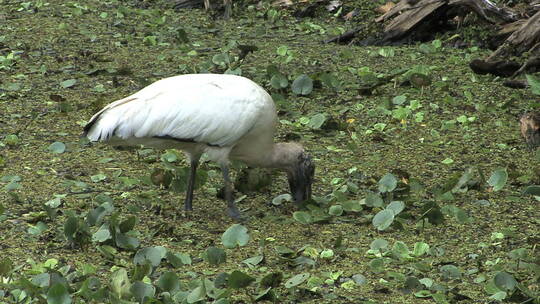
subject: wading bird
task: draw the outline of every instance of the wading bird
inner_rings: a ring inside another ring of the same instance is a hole
[[[210,74],[189,74],[162,79],[125,98],[112,102],[94,115],[84,128],[84,135],[91,141],[106,141],[111,145],[146,146],[161,149],[179,149],[184,151],[190,163],[190,173],[184,206],[185,210],[192,210],[193,189],[196,172],[200,157],[204,153],[221,166],[225,187],[228,215],[238,220],[240,215],[233,198],[231,181],[229,177],[229,160],[239,160],[251,167],[277,168],[286,172],[292,195],[297,205],[310,197],[315,168],[311,158],[299,143],[273,143],[277,119],[275,104],[269,94],[261,87],[247,78],[232,75]]]

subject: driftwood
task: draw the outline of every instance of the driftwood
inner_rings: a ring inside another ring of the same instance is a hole
[[[540,0],[535,0],[525,8],[521,7],[519,10],[497,5],[490,0],[402,0],[394,5],[385,5],[388,9],[384,9],[385,13],[375,19],[376,22],[385,23],[383,32],[377,37],[371,37],[358,42],[363,45],[393,45],[419,41],[428,41],[434,38],[434,34],[451,26],[460,26],[461,22],[468,13],[472,12],[485,22],[500,28],[498,32],[489,42],[495,50],[490,56],[484,59],[475,59],[469,65],[474,72],[481,74],[491,74],[503,77],[513,77],[525,73],[533,73],[540,70]],[[341,35],[325,40],[325,42],[349,43],[362,28],[356,28]],[[509,86],[521,87],[523,85],[516,83],[508,83]],[[512,60],[508,60],[511,57],[517,57]],[[520,56],[525,57],[520,60]]]

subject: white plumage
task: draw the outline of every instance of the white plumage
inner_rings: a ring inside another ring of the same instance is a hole
[[[229,159],[240,160],[253,167],[273,167],[285,170],[288,174],[291,190],[298,203],[310,197],[314,168],[310,157],[298,143],[274,143],[273,138],[277,119],[275,106],[269,94],[262,88],[251,80],[239,76],[215,74],[188,74],[162,79],[146,87],[132,95],[109,104],[93,116],[85,127],[85,135],[92,141],[107,141],[114,145],[143,145],[161,149],[174,148],[183,150],[190,160],[191,171],[185,203],[186,210],[191,210],[195,172],[201,155],[206,152],[211,159],[219,163],[222,168],[230,216],[235,218],[239,216],[232,195],[232,187],[228,174]]]

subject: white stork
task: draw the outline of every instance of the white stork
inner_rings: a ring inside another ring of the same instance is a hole
[[[274,143],[273,139],[277,120],[275,105],[269,94],[261,87],[247,78],[232,75],[210,74],[188,74],[163,79],[153,83],[132,95],[109,104],[93,116],[84,128],[84,135],[92,141],[106,141],[112,145],[145,146],[161,149],[173,148],[183,150],[190,162],[190,173],[184,206],[185,210],[192,210],[194,181],[200,157],[204,153],[221,166],[225,187],[225,195],[228,205],[228,214],[235,219],[239,219],[240,215],[233,198],[231,181],[229,177],[229,160],[239,160],[252,167],[264,167],[281,169],[287,173],[290,189],[295,202],[299,204],[311,196],[311,187],[314,175],[314,165],[311,158],[299,143]]]

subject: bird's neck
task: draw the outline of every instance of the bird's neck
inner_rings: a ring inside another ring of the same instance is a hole
[[[284,169],[290,168],[296,161],[296,156],[299,154],[295,151],[301,149],[301,146],[295,143],[275,143],[268,152],[264,153],[259,166],[262,167]]]

